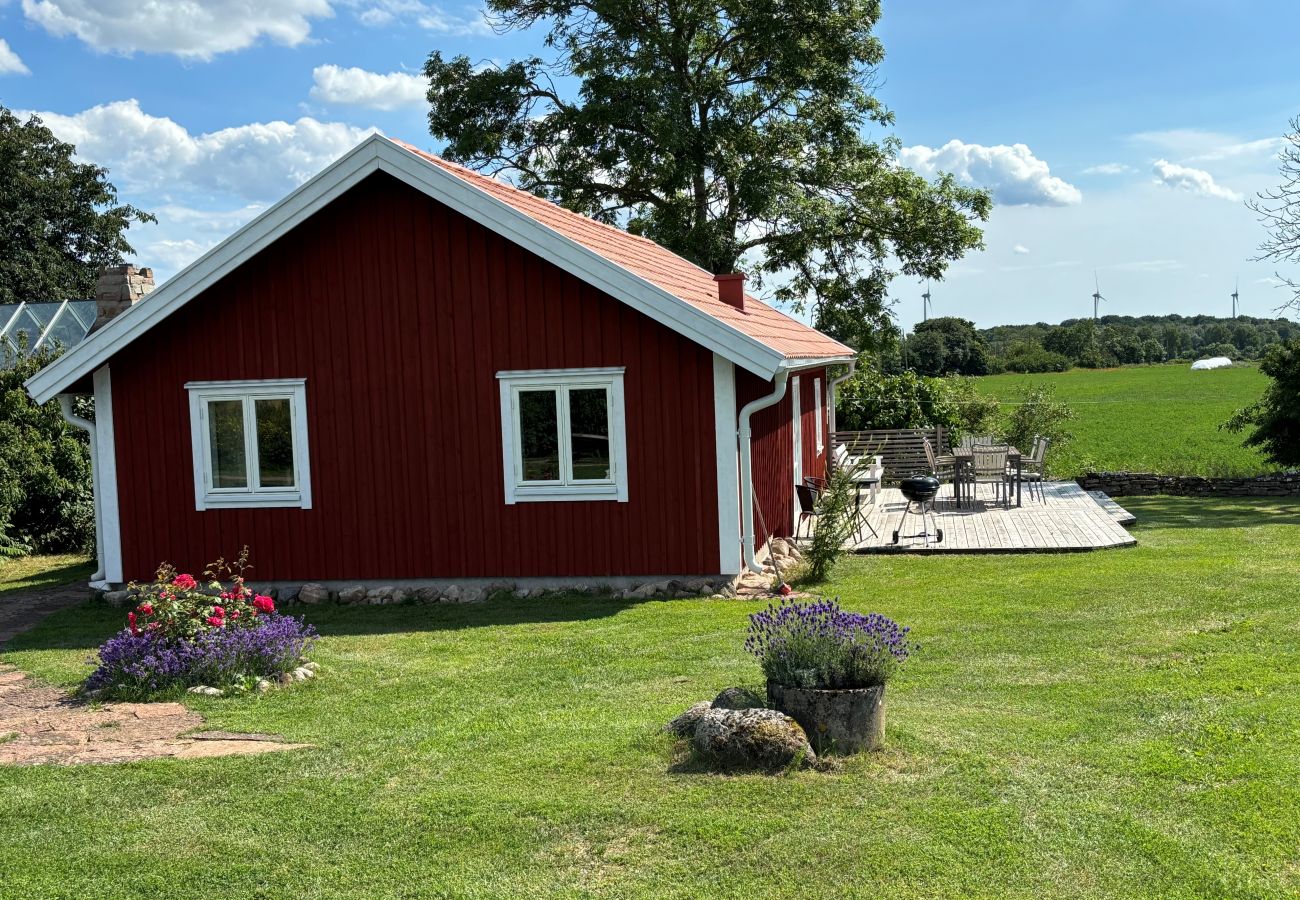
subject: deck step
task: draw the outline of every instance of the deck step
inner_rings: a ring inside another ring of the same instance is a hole
[[[1089,490],[1085,492],[1115,521],[1119,524],[1127,527],[1136,524],[1137,520],[1136,516],[1125,509],[1101,490]]]

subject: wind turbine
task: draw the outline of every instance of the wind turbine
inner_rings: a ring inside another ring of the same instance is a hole
[[[929,282],[927,281],[925,292],[922,294],[923,306],[923,321],[928,321],[928,314],[931,303],[931,296]]]
[[[1099,287],[1099,280],[1096,271],[1094,271],[1095,291],[1092,297],[1094,304],[1094,322],[1098,320],[1099,303],[1107,300],[1101,295]]]
[[[1232,316],[1235,320],[1238,316],[1239,287],[1237,278],[1234,281],[1234,290],[1231,295],[1232,303]]]

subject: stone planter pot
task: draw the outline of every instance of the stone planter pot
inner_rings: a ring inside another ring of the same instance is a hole
[[[808,689],[784,686],[769,681],[767,687],[769,705],[796,720],[804,730],[817,753],[847,754],[878,749],[883,745],[885,685],[866,688],[834,690]]]

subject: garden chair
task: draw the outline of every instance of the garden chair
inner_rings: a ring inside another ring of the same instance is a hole
[[[979,484],[992,484],[996,486],[999,501],[1003,500],[1010,505],[1010,487],[1014,479],[1008,469],[1009,448],[1005,445],[998,446],[977,444],[972,447],[972,463],[969,476],[972,480],[973,490],[977,497]]]
[[[794,537],[796,542],[800,539],[803,526],[805,522],[809,523],[807,537],[812,538],[812,520],[817,517],[816,503],[821,490],[810,476],[802,484],[796,485],[796,493],[800,507],[799,516]]]
[[[943,455],[936,455],[932,444],[928,437],[923,437],[922,441],[930,474],[937,478],[942,483],[946,481],[953,484],[953,491],[954,499],[959,500],[956,478],[957,462],[955,456],[947,454]]]
[[[1051,443],[1050,439],[1036,436],[1031,454],[1021,460],[1020,482],[1029,486],[1031,499],[1033,495],[1034,485],[1038,486],[1039,501],[1046,503],[1044,490],[1045,474],[1044,462],[1047,450]]]

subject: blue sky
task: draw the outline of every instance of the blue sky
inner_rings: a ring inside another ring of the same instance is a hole
[[[1273,266],[1249,261],[1263,235],[1243,199],[1278,182],[1275,156],[1287,119],[1300,113],[1300,72],[1287,31],[1294,18],[1292,3],[1137,0],[933,2],[887,0],[879,31],[887,50],[880,95],[895,110],[904,162],[925,173],[944,169],[992,190],[998,203],[986,233],[988,248],[959,262],[933,290],[936,314],[963,315],[982,325],[1066,318],[1090,313],[1094,269],[1109,300],[1104,310],[1120,313],[1226,313],[1234,279],[1240,279],[1244,313],[1266,315],[1286,297],[1272,286]],[[198,4],[113,0],[0,0],[0,103],[39,114],[86,159],[107,166],[125,198],[159,215],[160,223],[132,230],[139,261],[169,276],[374,129],[437,149],[425,126],[418,71],[430,50],[500,61],[541,50],[539,34],[494,35],[474,5],[403,0],[217,0]],[[898,280],[893,291],[905,326],[919,318],[921,286]]]

